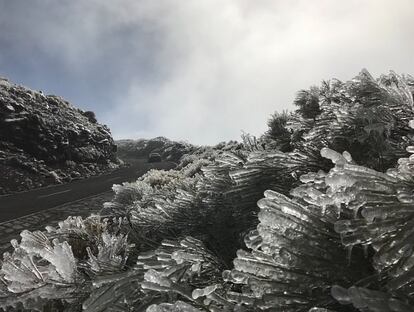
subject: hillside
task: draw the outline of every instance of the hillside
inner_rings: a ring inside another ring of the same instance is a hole
[[[52,95],[47,95],[12,83],[5,79],[0,77],[0,195],[21,191],[57,183],[69,182],[73,179],[84,178],[101,172],[116,166],[117,161],[115,145],[108,127],[97,122],[92,112],[85,112],[74,107],[62,98]]]
[[[170,140],[164,137],[157,137],[152,139],[140,139],[134,140],[130,139],[118,140],[114,143],[117,145],[118,154],[119,158],[125,160],[130,159],[143,158],[147,158],[151,152],[156,152],[160,154],[163,160],[169,161],[178,162],[183,155],[191,153],[196,149],[196,147],[186,142],[178,142]]]

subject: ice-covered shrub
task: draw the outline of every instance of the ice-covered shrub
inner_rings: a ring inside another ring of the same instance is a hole
[[[414,158],[408,154],[414,152],[412,131],[408,121],[413,118],[414,79],[392,73],[375,80],[364,70],[357,78],[345,83],[335,80],[322,83],[321,87],[298,95],[299,110],[288,114],[277,125],[283,133],[283,139],[267,134],[260,138],[245,135],[242,144],[231,142],[194,150],[193,154],[184,157],[176,170],[149,172],[135,182],[114,186],[114,199],[106,204],[101,216],[92,216],[86,219],[70,218],[45,232],[23,232],[22,242],[13,241],[15,249],[13,254],[5,254],[1,276],[4,282],[0,291],[1,305],[42,309],[47,304],[54,304],[55,310],[118,311],[308,311],[316,312],[341,311],[411,312],[413,304],[413,250]],[[307,109],[318,104],[317,113]],[[282,143],[290,145],[289,149],[280,148]],[[67,262],[61,264],[61,257],[67,258]]]
[[[297,102],[299,109],[292,113],[272,118],[279,127],[275,127],[274,123],[269,123],[270,128],[265,137],[270,142],[269,147],[273,146],[272,141],[281,149],[289,143],[293,149],[322,160],[319,156],[319,150],[325,146],[340,152],[349,151],[359,163],[382,171],[394,165],[397,159],[406,156],[405,148],[408,144],[402,139],[409,133],[408,121],[414,118],[412,94],[414,79],[410,76],[400,76],[392,72],[388,75],[384,75],[375,80],[365,69],[359,75],[350,81],[344,82],[335,79],[323,82],[320,87],[315,87],[298,93]],[[316,101],[319,108],[315,116],[310,116],[300,107],[308,107],[309,103],[316,106]],[[272,129],[282,131],[277,138],[272,140]]]
[[[37,231],[31,232],[26,230],[21,233],[21,241],[13,240],[12,244],[14,248],[13,253],[4,253],[1,265],[0,277],[7,289],[7,295],[0,300],[0,307],[12,306],[16,308],[27,307],[41,311],[52,301],[61,301],[63,305],[76,302],[91,291],[91,281],[98,276],[110,274],[125,269],[129,249],[133,246],[128,242],[126,234],[119,233],[119,224],[114,220],[103,220],[98,216],[92,216],[85,219],[78,217],[71,217],[59,223],[58,227],[48,227],[46,232]]]
[[[275,112],[268,121],[268,125],[269,129],[266,134],[269,138],[269,140],[265,140],[265,144],[270,146],[272,148],[274,144],[274,148],[279,149],[283,152],[288,152],[292,150],[291,141],[291,131],[287,127],[287,123],[289,119],[289,112],[285,111],[281,113]]]

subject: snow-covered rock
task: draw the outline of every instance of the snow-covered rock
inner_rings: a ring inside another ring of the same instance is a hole
[[[118,140],[115,143],[117,144],[119,157],[125,160],[139,158],[147,158],[151,152],[155,152],[159,153],[162,157],[163,160],[171,161],[175,162],[179,162],[182,156],[186,154],[190,154],[196,150],[196,146],[186,142],[179,142],[170,140],[164,137],[158,137],[151,139],[142,139],[134,140],[130,139]]]
[[[111,167],[117,162],[116,155],[116,147],[107,126],[98,123],[92,118],[93,112],[85,112],[74,107],[68,102],[57,96],[44,94],[12,83],[4,78],[0,78],[0,194],[6,194],[55,183],[67,182],[71,180],[71,171],[79,172],[79,177],[86,177]],[[60,169],[59,179],[51,179],[50,172],[58,173]]]

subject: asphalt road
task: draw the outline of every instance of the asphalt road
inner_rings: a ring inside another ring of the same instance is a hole
[[[0,223],[14,219],[36,212],[54,207],[66,203],[108,191],[110,190],[113,184],[118,184],[128,181],[134,181],[150,169],[170,169],[176,166],[174,163],[169,162],[149,163],[144,160],[134,160],[129,167],[124,167],[113,171],[113,172],[81,180],[77,180],[67,184],[52,186],[0,197]]]

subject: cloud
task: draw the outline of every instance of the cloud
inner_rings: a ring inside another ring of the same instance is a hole
[[[28,9],[27,2],[18,0],[5,5],[0,14],[0,47],[6,41],[10,54],[17,55],[16,64],[37,63],[34,59],[22,63],[21,58],[31,58],[31,50],[45,67],[50,59],[63,74],[65,84],[78,86],[82,93],[77,95],[75,89],[62,86],[59,91],[70,94],[79,103],[97,111],[98,117],[109,125],[116,137],[150,137],[162,135],[175,139],[184,139],[195,143],[212,144],[223,140],[238,139],[242,130],[258,136],[266,130],[266,120],[275,110],[292,109],[291,103],[296,91],[332,77],[351,79],[363,66],[376,75],[393,69],[399,72],[414,73],[412,54],[414,46],[411,29],[413,4],[411,0],[382,1],[305,1],[191,0],[187,1],[159,0],[64,1],[34,0]],[[39,72],[45,85],[52,83]],[[5,63],[1,58],[3,47],[0,51],[0,68]]]

